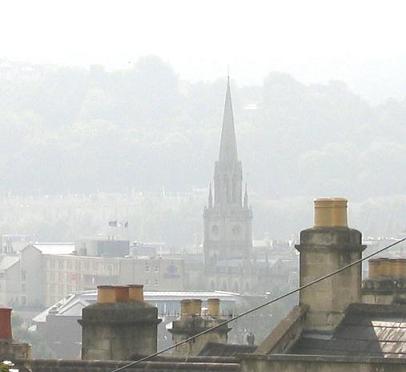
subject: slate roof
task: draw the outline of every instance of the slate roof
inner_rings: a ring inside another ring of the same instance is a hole
[[[374,357],[406,358],[406,305],[385,305],[363,304],[352,304],[349,307],[343,320],[332,335],[319,333],[303,334],[296,344],[289,352],[291,354],[365,356]]]
[[[233,356],[243,353],[252,353],[256,350],[257,346],[255,345],[231,344],[227,344],[211,342],[208,342],[203,348],[200,352],[198,356],[220,356],[218,357]]]
[[[19,256],[2,256],[4,257],[0,257],[0,271],[4,271],[10,268],[20,261],[18,260],[20,260]]]

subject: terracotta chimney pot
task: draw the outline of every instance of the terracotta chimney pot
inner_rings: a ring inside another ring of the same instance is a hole
[[[128,302],[129,300],[129,287],[127,286],[114,286],[115,294],[115,301],[118,302]]]
[[[116,301],[115,291],[113,286],[105,285],[100,285],[102,286],[97,286],[97,303],[115,303]]]
[[[332,198],[319,198],[314,200],[314,227],[347,227],[347,199],[343,198],[334,197]]]
[[[129,294],[129,301],[136,301],[143,302],[144,300],[143,285],[133,284],[128,286]]]
[[[220,314],[220,299],[216,298],[209,298],[207,302],[208,304],[208,315],[214,317],[218,317]]]

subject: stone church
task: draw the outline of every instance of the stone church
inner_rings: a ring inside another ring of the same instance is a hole
[[[252,266],[252,211],[248,203],[247,185],[243,195],[243,180],[242,165],[238,155],[231,94],[230,81],[228,77],[219,153],[219,157],[215,164],[213,190],[210,183],[208,203],[204,210],[204,243],[205,273],[208,280],[208,289],[212,289],[239,292],[247,292],[251,290],[254,280]]]

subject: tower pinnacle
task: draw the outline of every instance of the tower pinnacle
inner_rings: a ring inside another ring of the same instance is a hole
[[[210,181],[209,190],[208,204],[208,208],[212,208],[213,207],[213,203],[212,188],[211,182]]]
[[[222,128],[221,137],[219,159],[220,162],[226,162],[228,163],[238,161],[238,157],[237,150],[235,130],[234,123],[232,102],[231,95],[230,84],[230,80],[228,76],[227,81],[227,88],[226,92],[224,112],[223,117],[223,124]]]

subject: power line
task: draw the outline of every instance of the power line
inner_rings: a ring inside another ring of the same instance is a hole
[[[240,314],[222,322],[217,325],[200,332],[186,339],[150,355],[129,363],[128,364],[113,370],[110,372],[119,372],[155,357],[161,354],[193,340],[212,331],[224,326],[232,322],[258,310],[272,304],[304,289],[314,285],[322,281],[340,273],[351,267],[355,266],[372,257],[385,251],[402,242],[406,241],[406,236],[397,241],[374,252],[341,268],[314,280],[293,290],[289,291],[284,294],[262,304],[246,311]]]

